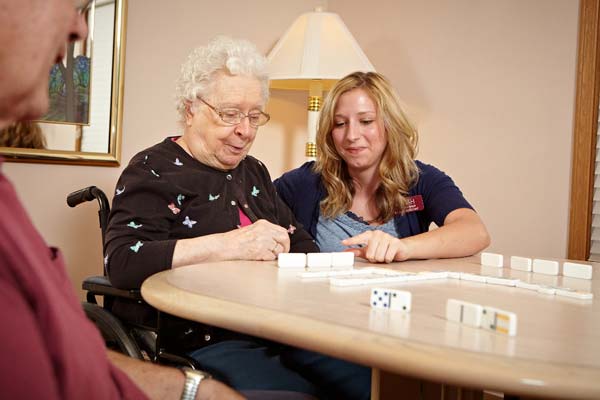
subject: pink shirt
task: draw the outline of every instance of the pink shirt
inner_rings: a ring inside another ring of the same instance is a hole
[[[240,223],[240,227],[244,227],[252,224],[252,222],[248,217],[242,210],[238,208],[239,214]]]
[[[108,360],[104,342],[97,329],[87,318],[67,276],[62,257],[57,249],[48,247],[29,219],[9,181],[0,172],[0,305],[0,355],[0,392],[2,398],[15,399],[143,399],[147,398],[134,383]],[[0,156],[0,169],[3,162]]]

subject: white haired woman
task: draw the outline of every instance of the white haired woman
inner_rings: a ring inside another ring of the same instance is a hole
[[[298,224],[290,210],[278,197],[267,170],[261,162],[248,155],[258,129],[270,120],[264,110],[269,94],[265,59],[249,41],[218,37],[205,46],[195,49],[183,65],[177,88],[177,106],[183,128],[182,136],[171,137],[137,154],[123,172],[117,184],[108,226],[104,251],[107,270],[112,284],[120,288],[139,288],[146,278],[160,271],[205,261],[234,260],[274,260],[280,252],[313,252],[318,250],[310,235]],[[167,322],[169,335],[165,339],[169,348],[187,352],[206,370],[219,379],[240,390],[284,390],[320,395],[321,383],[308,381],[298,372],[283,365],[279,356],[281,349],[294,350],[267,341],[171,317]],[[144,322],[156,317],[150,306],[121,302],[114,304],[113,312],[126,320]],[[353,380],[353,365],[333,359],[335,370],[345,371],[344,379]]]

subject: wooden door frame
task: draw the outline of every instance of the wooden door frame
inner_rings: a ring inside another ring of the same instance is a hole
[[[574,122],[570,205],[569,216],[568,259],[587,260],[590,254],[590,246],[595,170],[596,144],[600,90],[600,0],[580,0],[577,73],[575,107]]]

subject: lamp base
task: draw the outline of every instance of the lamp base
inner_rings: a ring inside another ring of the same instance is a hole
[[[316,157],[316,144],[312,142],[307,142],[306,145],[305,149],[305,153],[306,157]]]

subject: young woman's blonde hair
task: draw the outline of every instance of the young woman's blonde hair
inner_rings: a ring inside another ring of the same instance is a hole
[[[387,143],[379,165],[380,184],[376,191],[375,200],[379,214],[375,220],[382,222],[388,221],[399,213],[403,213],[407,205],[409,190],[418,178],[418,168],[414,160],[417,151],[418,135],[416,130],[409,121],[401,107],[399,99],[389,81],[383,75],[373,72],[354,72],[337,82],[326,97],[320,116],[316,141],[317,151],[317,159],[314,170],[320,174],[327,194],[320,206],[322,215],[328,218],[334,218],[350,209],[355,191],[353,181],[349,175],[345,161],[341,158],[334,145],[331,133],[335,125],[335,111],[341,95],[355,89],[363,89],[376,105],[377,117],[382,119]]]

